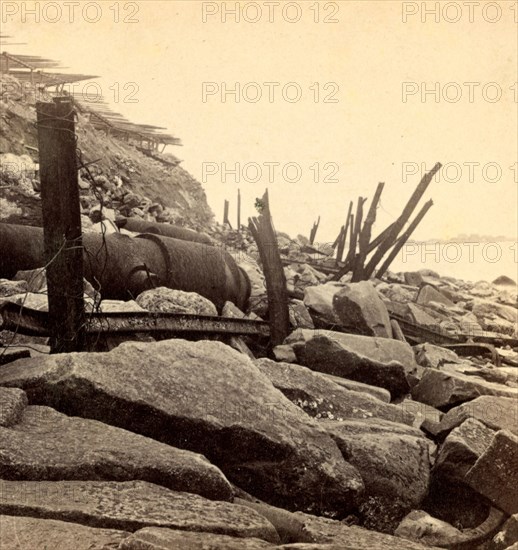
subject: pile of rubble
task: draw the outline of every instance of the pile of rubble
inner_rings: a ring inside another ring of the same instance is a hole
[[[411,549],[430,547],[501,550],[517,542],[518,504],[515,487],[518,481],[518,300],[514,281],[466,283],[426,271],[385,275],[385,279],[350,283],[350,274],[335,282],[328,252],[281,234],[279,242],[290,298],[291,334],[269,359],[252,338],[188,341],[182,339],[113,343],[111,352],[50,355],[32,352],[33,357],[5,364],[0,370],[2,451],[0,455],[2,537],[38,549],[51,540],[81,548],[199,548],[210,544],[212,548]],[[209,232],[238,249],[229,251],[249,276],[252,288],[247,312],[226,303],[221,315],[268,319],[266,287],[255,244],[244,228],[238,233],[214,224]],[[104,310],[145,311],[217,315],[214,305],[199,295],[161,288],[144,292],[133,302],[104,301],[96,305]],[[35,288],[34,273],[15,277],[32,281],[1,281],[3,299],[28,304],[27,290],[36,290],[40,308],[46,308],[44,277]],[[86,291],[92,304],[99,297]]]
[[[82,211],[86,215],[101,204],[107,209],[112,209],[117,216],[134,217],[150,221],[172,222],[202,231],[213,220],[213,213],[208,205],[202,185],[180,166],[181,161],[169,153],[150,152],[96,129],[85,114],[78,113],[76,127],[78,142],[78,161]],[[25,88],[11,75],[1,74],[0,85],[11,92],[0,94],[0,197],[1,218],[5,221],[27,225],[41,226],[41,210],[36,113],[36,97],[28,93],[12,93]]]

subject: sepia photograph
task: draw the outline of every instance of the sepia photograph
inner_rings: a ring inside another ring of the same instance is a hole
[[[514,0],[70,0],[0,0],[0,550],[518,550],[518,1]]]

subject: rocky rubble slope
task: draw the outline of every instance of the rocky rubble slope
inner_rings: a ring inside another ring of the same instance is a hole
[[[152,157],[143,150],[94,128],[89,121],[86,113],[78,113],[76,127],[78,146],[78,164],[88,166],[79,170],[82,212],[88,217],[102,203],[108,214],[112,210],[118,215],[136,217],[140,219],[165,221],[198,229],[202,229],[212,221],[213,214],[207,203],[205,193],[200,183],[179,165],[181,161],[171,154],[154,152]],[[6,222],[41,226],[40,182],[37,170],[38,153],[35,100],[34,94],[18,91],[23,89],[18,81],[10,75],[1,75],[0,86],[3,92],[0,99],[0,218]]]
[[[331,249],[279,234],[278,239],[288,284],[291,332],[282,345],[270,350],[253,338],[223,338],[219,341],[110,336],[96,352],[50,355],[46,340],[5,331],[0,333],[0,549],[155,550],[191,549],[414,550],[426,548],[517,550],[518,536],[518,303],[516,283],[505,279],[472,283],[439,276],[435,272],[388,273],[384,279],[351,283],[348,275],[335,282]],[[227,302],[221,316],[268,319],[265,279],[251,234],[211,223],[203,200],[195,207],[197,183],[178,185],[167,207],[157,199],[167,190],[157,184],[179,175],[177,169],[94,132],[87,122],[80,120],[79,133],[85,158],[96,161],[97,151],[107,149],[106,157],[81,174],[83,231],[117,230],[109,219],[122,215],[149,220],[176,221],[207,232],[232,255],[249,276],[253,288],[246,312]],[[131,302],[101,301],[91,286],[85,284],[86,306],[101,311],[150,311],[216,315],[215,305],[199,295],[162,288],[146,291]],[[39,207],[37,174],[3,174],[0,205],[5,220],[37,223]],[[0,145],[14,163],[34,144],[33,107],[14,97],[0,103],[3,124]],[[41,310],[48,309],[44,272],[19,272],[13,281],[0,280],[0,300]],[[29,357],[14,360],[13,354],[21,350]]]
[[[511,547],[517,540],[518,502],[515,489],[518,479],[518,360],[516,287],[456,281],[428,272],[389,274],[385,281],[350,283],[347,278],[336,282],[290,241],[285,258],[297,256],[285,269],[290,289],[292,334],[272,352],[275,360],[264,358],[264,349],[251,339],[225,342],[173,340],[113,343],[109,351],[51,356],[32,351],[33,356],[0,366],[0,480],[0,521],[10,548],[70,547],[127,549],[226,548],[374,549],[463,548],[498,550]],[[496,347],[478,347],[473,343],[451,349],[437,344],[405,341],[390,314],[395,310],[402,320],[443,335],[465,334],[468,320],[472,338],[486,336]],[[258,277],[247,315],[253,317],[267,313],[261,269],[246,231],[235,235],[221,227],[219,238],[234,239],[236,259]],[[152,299],[103,304],[106,309],[188,311],[189,294],[156,289]],[[3,300],[24,296],[28,287],[19,280],[0,283]],[[223,316],[245,316],[230,303],[223,310]],[[40,306],[46,308],[44,280],[40,278]],[[198,313],[200,297],[193,301],[192,313]]]

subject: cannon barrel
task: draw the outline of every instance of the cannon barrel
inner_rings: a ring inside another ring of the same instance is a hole
[[[212,240],[208,235],[185,228],[169,224],[146,221],[135,218],[121,218],[116,220],[116,224],[119,228],[123,228],[129,231],[137,233],[149,233],[161,235],[187,241],[198,242],[210,245],[214,244]]]
[[[99,291],[104,299],[116,299],[125,300],[136,296],[147,289],[160,286],[197,293],[212,301],[220,311],[225,301],[231,301],[243,310],[250,295],[251,286],[247,275],[227,252],[217,247],[195,242],[191,242],[153,234],[144,234],[134,238],[117,233],[105,235],[94,233],[84,233],[83,238],[85,278]],[[43,229],[35,227],[12,225],[0,223],[0,278],[11,278],[20,270],[36,269],[44,266]]]

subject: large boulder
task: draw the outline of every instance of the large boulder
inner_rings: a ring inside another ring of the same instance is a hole
[[[407,303],[408,310],[411,321],[422,326],[428,327],[432,328],[438,324],[435,318],[418,305],[413,303]]]
[[[288,337],[287,342],[293,345],[298,361],[302,364],[314,370],[385,388],[391,393],[392,398],[407,394],[411,388],[407,376],[411,378],[418,370],[412,349],[409,345],[399,341],[386,338],[378,338],[347,334],[329,331],[315,331],[299,330]]]
[[[142,481],[120,482],[78,481],[12,481],[0,480],[0,513],[17,516],[29,515],[34,517],[79,523],[93,527],[124,530],[132,532],[145,527],[163,527],[198,532],[209,532],[240,537],[255,537],[272,542],[278,542],[278,536],[274,527],[264,518],[249,508],[226,502],[214,501],[192,494],[172,491],[163,487]]]
[[[412,397],[416,400],[430,405],[441,410],[448,409],[474,399],[482,395],[489,395],[514,398],[518,398],[518,389],[487,381],[479,377],[446,370],[426,369],[420,381],[412,390]]]
[[[348,390],[355,391],[362,393],[367,393],[380,400],[386,403],[390,403],[390,392],[383,388],[346,379],[341,377],[328,374],[324,374],[325,377]],[[290,349],[292,349],[290,345]]]
[[[265,316],[268,310],[268,303],[265,278],[263,273],[257,262],[252,257],[242,253],[243,252],[238,252],[234,253],[231,253],[238,266],[244,270],[248,276],[251,286],[251,294],[248,303],[248,311],[252,311],[261,317]]]
[[[326,418],[335,420],[378,418],[412,425],[414,419],[413,415],[394,405],[385,403],[366,393],[348,390],[328,378],[324,375],[299,365],[286,363],[279,363],[265,358],[255,361],[258,367],[285,396],[311,416],[318,418]]]
[[[423,545],[419,543],[406,540],[383,533],[353,525],[348,525],[343,522],[334,521],[326,518],[311,516],[300,513],[296,513],[304,525],[304,532],[315,541],[315,543],[286,545],[282,548],[294,550],[426,550],[437,550],[437,548]]]
[[[437,544],[442,546],[449,541],[458,539],[462,536],[462,532],[448,523],[433,517],[421,510],[414,510],[405,517],[395,531],[395,535],[404,539],[416,541],[428,545],[433,545]]]
[[[330,282],[321,285],[305,287],[304,292],[304,304],[308,309],[316,325],[319,326],[340,325],[341,321],[334,309],[333,300],[336,293],[342,289],[344,285],[341,283]]]
[[[450,431],[459,426],[468,419],[474,419],[479,421],[493,430],[499,430],[503,429],[511,431],[518,435],[518,402],[516,398],[497,397],[489,395],[484,395],[451,409],[445,414],[442,417],[438,423],[431,422],[427,422],[425,426],[428,432],[439,438],[444,438]]]
[[[511,546],[513,542],[518,541],[518,514],[515,514],[510,517],[502,527],[499,533],[493,538],[492,545],[492,549],[497,550],[504,550]]]
[[[480,457],[466,475],[466,481],[472,488],[487,498],[498,508],[511,515],[518,513],[518,468],[518,437],[510,432],[502,430],[495,434],[488,448]]]
[[[0,515],[0,529],[1,539],[0,548],[7,550],[67,550],[71,549],[78,550],[100,550],[104,548],[118,549],[119,545],[130,533],[123,530],[95,528],[68,521],[62,521],[18,516]]]
[[[400,284],[391,284],[383,282],[376,287],[377,291],[388,300],[396,304],[406,304],[413,301],[418,291],[418,288],[413,286]]]
[[[430,453],[435,448],[417,428],[378,419],[360,420],[355,419],[341,422],[324,422],[324,426],[335,440],[343,454],[360,472],[365,484],[365,500],[361,507],[365,526],[378,530],[392,532],[399,522],[410,510],[418,508],[427,493],[431,466]]]
[[[153,312],[180,313],[199,315],[217,316],[218,314],[216,307],[211,301],[194,292],[188,292],[162,287],[160,287],[142,292],[136,299],[137,304],[145,310]]]
[[[453,480],[459,482],[463,481],[468,470],[474,465],[476,461],[487,449],[491,442],[495,432],[480,422],[472,418],[469,418],[451,432],[446,438],[440,448],[434,467],[434,475],[440,476],[443,479]]]
[[[420,428],[430,423],[437,424],[441,420],[443,413],[431,406],[414,400],[409,397],[407,397],[397,404],[398,407],[414,416],[414,420],[413,427]]]
[[[127,537],[119,546],[117,550],[210,550],[214,549],[237,550],[273,550],[278,547],[257,538],[238,538],[225,535],[202,532],[198,533],[165,528],[149,527],[140,530]]]
[[[23,414],[24,410],[28,404],[27,397],[24,391],[17,388],[6,388],[0,387],[0,427],[8,427],[17,423]]]
[[[140,435],[93,420],[67,416],[48,407],[28,406],[15,424],[7,428],[0,428],[0,438],[2,445],[0,456],[1,478],[15,480],[92,480],[129,481],[135,479],[157,483],[173,490],[195,493],[211,499],[222,500],[232,500],[232,487],[219,469],[211,464],[201,455],[175,448]]]
[[[473,306],[472,311],[484,329],[493,320],[500,318],[515,326],[518,326],[518,309],[511,306],[497,303],[497,302],[481,300],[477,300]]]
[[[438,369],[445,364],[457,364],[462,362],[458,355],[453,351],[443,347],[428,343],[416,345],[413,347],[417,363],[425,368],[434,368]]]
[[[69,415],[92,418],[148,436],[173,446],[201,453],[220,468],[231,481],[262,499],[288,508],[309,510],[321,513],[343,514],[354,507],[364,485],[356,469],[347,463],[328,434],[299,408],[290,402],[248,358],[220,342],[208,341],[190,342],[178,339],[151,343],[125,343],[108,353],[79,353],[48,356],[42,358],[22,360],[9,364],[0,371],[0,384],[26,389],[30,403],[52,406]]]
[[[428,305],[432,302],[442,304],[448,307],[453,307],[455,304],[440,291],[436,288],[430,285],[423,285],[420,289],[416,298],[416,303],[424,305]]]
[[[498,277],[492,282],[493,285],[500,286],[505,286],[516,287],[517,284],[516,281],[504,275],[502,275]]]
[[[290,324],[295,328],[306,328],[313,329],[314,325],[313,321],[307,309],[301,300],[292,299],[289,304],[289,312]]]
[[[359,281],[361,282],[347,284],[338,292],[333,296],[333,306],[335,311],[341,322],[342,327],[347,331],[372,336],[387,338],[393,338],[392,329],[388,312],[386,307],[371,282],[367,281]]]

